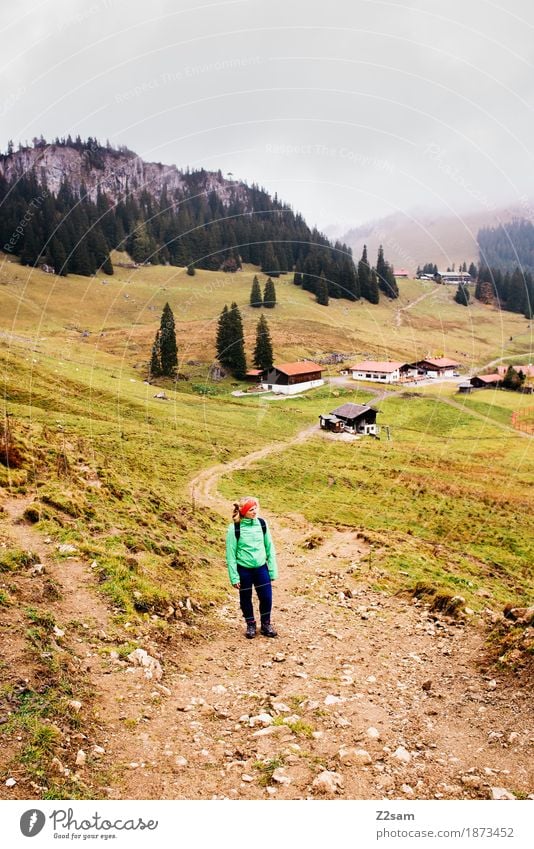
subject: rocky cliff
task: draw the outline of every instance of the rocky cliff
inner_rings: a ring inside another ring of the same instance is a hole
[[[202,170],[191,173],[181,171],[174,165],[147,162],[131,151],[96,146],[92,147],[61,144],[47,144],[26,147],[0,157],[0,175],[4,176],[8,183],[24,174],[33,172],[40,183],[45,184],[53,194],[57,194],[65,178],[76,192],[84,185],[89,196],[94,202],[99,190],[115,202],[130,195],[137,197],[145,190],[156,199],[160,199],[163,189],[167,191],[170,203],[190,194],[192,188],[199,192],[207,193],[214,192],[225,206],[236,201],[246,203],[249,189],[242,182],[225,180],[220,172],[209,172]]]

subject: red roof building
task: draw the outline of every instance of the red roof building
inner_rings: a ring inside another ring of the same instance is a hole
[[[287,394],[293,394],[322,385],[324,382],[322,378],[322,367],[310,361],[286,363],[272,366],[274,367],[263,375],[262,382],[263,387],[276,393]]]

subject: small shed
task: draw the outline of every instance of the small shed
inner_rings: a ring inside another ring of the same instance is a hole
[[[378,435],[379,429],[376,423],[377,410],[369,406],[350,403],[346,403],[332,411],[330,415],[335,417],[343,422],[343,428],[346,432],[370,435]]]
[[[321,414],[319,417],[320,428],[326,430],[336,433],[341,433],[344,429],[344,425],[343,421],[336,416],[332,414]]]
[[[258,383],[260,382],[263,374],[263,369],[250,369],[246,371],[245,378],[247,382],[251,382]]]
[[[458,390],[460,394],[470,394],[474,388],[471,382],[463,382],[458,385]]]

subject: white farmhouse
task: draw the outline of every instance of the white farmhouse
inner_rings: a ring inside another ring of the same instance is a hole
[[[401,362],[385,361],[362,361],[350,367],[353,379],[358,380],[379,381],[385,383],[392,383],[400,379],[401,369],[405,364]]]

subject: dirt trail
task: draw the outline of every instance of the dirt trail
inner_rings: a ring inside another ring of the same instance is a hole
[[[402,317],[401,313],[408,310],[412,308],[423,300],[436,294],[437,289],[431,289],[433,290],[424,293],[417,298],[413,301],[409,303],[404,306],[398,308],[395,313],[395,326],[400,327],[402,323]]]
[[[245,640],[235,592],[229,587],[227,602],[214,613],[215,625],[196,619],[207,639],[190,642],[177,635],[163,650],[136,629],[132,637],[163,664],[162,681],[146,679],[143,670],[119,659],[102,660],[96,634],[110,624],[88,567],[73,559],[49,567],[64,590],[57,617],[91,619],[93,637],[80,643],[80,655],[85,655],[95,694],[99,733],[85,745],[99,744],[105,751],[100,763],[110,775],[107,793],[113,798],[181,798],[302,799],[322,792],[342,798],[490,798],[494,786],[525,796],[533,792],[531,697],[513,676],[481,668],[485,639],[480,626],[431,615],[423,605],[372,590],[378,576],[364,539],[354,529],[320,531],[296,512],[280,517],[267,515],[279,553],[280,579],[274,584],[276,639]],[[274,444],[234,461],[202,471],[190,484],[195,499],[226,515],[228,506],[215,489],[221,476],[305,439],[317,429],[311,427],[284,444]],[[11,528],[21,543],[39,552],[47,564],[51,560],[35,528],[14,524]],[[24,507],[20,502],[6,505],[14,521]],[[313,785],[326,770],[332,788]]]

